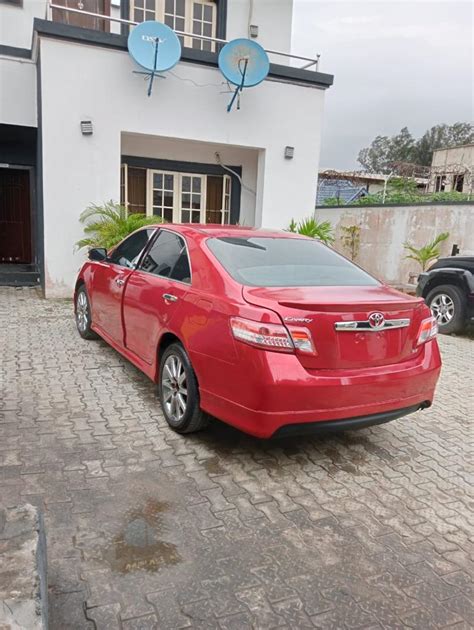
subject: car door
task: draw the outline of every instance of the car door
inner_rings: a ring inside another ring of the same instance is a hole
[[[158,341],[163,331],[170,331],[172,319],[178,309],[184,305],[184,299],[191,285],[191,268],[186,243],[183,237],[171,230],[162,228],[144,256],[138,268],[131,275],[126,285],[123,304],[123,312],[125,332],[125,346],[144,361],[151,365],[155,358]]]
[[[122,304],[123,291],[126,281],[134,269],[143,251],[156,228],[145,228],[134,233],[119,244],[105,261],[97,263],[92,274],[90,297],[94,324],[107,336],[119,345],[123,345]]]

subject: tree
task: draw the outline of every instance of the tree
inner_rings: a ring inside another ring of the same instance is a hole
[[[458,122],[451,125],[443,124],[435,125],[424,133],[418,140],[414,139],[406,126],[399,133],[391,137],[385,136],[377,136],[369,147],[364,148],[359,152],[358,161],[367,171],[372,172],[387,173],[391,172],[393,162],[409,162],[425,166],[431,166],[433,151],[439,148],[445,148],[462,144],[474,143],[474,126],[469,123]]]
[[[458,145],[467,144],[474,142],[474,131],[471,123],[461,123],[459,122],[449,126],[445,124],[437,125],[426,131],[416,144],[413,156],[413,161],[421,165],[430,166],[432,161],[432,156],[435,149]]]

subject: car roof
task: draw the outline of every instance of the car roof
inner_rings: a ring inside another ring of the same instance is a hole
[[[207,224],[179,224],[167,223],[165,224],[158,224],[150,227],[164,228],[191,235],[197,235],[220,238],[229,236],[236,237],[286,237],[290,238],[297,237],[302,238],[301,235],[280,230],[249,227],[233,225]]]

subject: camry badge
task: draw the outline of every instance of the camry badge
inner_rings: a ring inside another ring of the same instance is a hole
[[[289,322],[296,323],[310,323],[314,320],[311,318],[307,318],[289,317],[285,317],[284,320],[286,322],[291,323]]]
[[[369,324],[371,328],[376,329],[383,328],[385,323],[385,319],[383,314],[379,312],[374,312],[370,314],[368,318]]]

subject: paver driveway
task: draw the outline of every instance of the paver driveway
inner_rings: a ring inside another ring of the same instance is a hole
[[[207,432],[182,438],[168,429],[161,415],[153,384],[103,342],[85,342],[76,334],[69,301],[41,301],[34,290],[2,288],[0,292],[1,385],[0,500],[6,507],[26,501],[43,507],[48,539],[51,627],[55,630],[73,628],[169,629],[174,628],[321,628],[472,627],[472,501],[468,471],[472,464],[473,376],[473,340],[453,337],[440,339],[445,364],[436,402],[431,409],[386,425],[333,437],[264,442],[247,437],[216,422]]]

